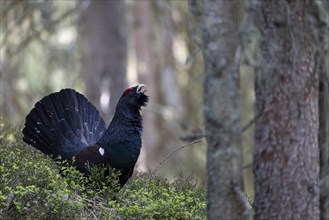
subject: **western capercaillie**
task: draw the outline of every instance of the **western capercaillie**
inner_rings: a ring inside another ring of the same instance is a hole
[[[139,156],[142,143],[141,137],[142,133],[142,124],[141,107],[146,106],[148,100],[148,96],[144,94],[146,91],[146,87],[143,83],[125,90],[118,102],[114,116],[107,129],[104,122],[96,108],[81,94],[72,89],[65,89],[51,94],[38,101],[26,118],[25,126],[23,130],[23,140],[45,154],[50,155],[54,158],[58,158],[58,156],[64,160],[69,160],[75,158],[73,165],[80,171],[88,175],[86,164],[95,165],[100,165],[120,170],[121,174],[119,178],[119,182],[122,187],[132,175],[135,165]]]

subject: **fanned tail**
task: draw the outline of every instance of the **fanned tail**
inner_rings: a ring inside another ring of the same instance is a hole
[[[23,130],[23,140],[44,153],[55,157],[60,156],[64,159],[67,159],[78,153],[83,148],[97,142],[106,129],[105,124],[98,111],[84,96],[72,89],[64,89],[59,92],[53,93],[40,100],[26,117],[25,126]]]

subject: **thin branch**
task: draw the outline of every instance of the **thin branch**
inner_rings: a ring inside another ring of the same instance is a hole
[[[5,210],[8,211],[11,207],[13,203],[15,196],[14,194],[10,194],[7,201],[6,208]]]
[[[241,168],[244,169],[251,168],[253,165],[253,163],[249,163],[245,165]]]
[[[237,194],[239,199],[240,199],[244,206],[245,211],[244,212],[245,219],[250,219],[250,211],[252,208],[245,194],[241,188],[239,187],[234,183],[233,187],[233,191]]]
[[[241,134],[243,133],[253,125],[256,121],[257,120],[264,114],[264,111],[261,112],[254,116],[254,118],[253,118],[246,124],[241,128],[240,133]]]
[[[181,146],[176,148],[175,150],[168,154],[165,158],[161,160],[157,167],[152,171],[153,175],[156,171],[157,173],[157,171],[161,165],[175,153],[180,150],[186,147],[194,145],[201,142],[201,140],[197,140],[197,141],[192,142]]]
[[[189,67],[192,65],[193,61],[194,60],[196,56],[201,50],[202,49],[198,48],[196,49],[189,54],[186,60],[185,65]]]

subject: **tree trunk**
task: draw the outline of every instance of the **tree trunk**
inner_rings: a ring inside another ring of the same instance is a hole
[[[152,30],[153,25],[152,6],[152,2],[148,1],[134,1],[132,4],[134,45],[136,56],[136,64],[139,83],[145,83],[148,87],[148,94],[150,94],[150,103],[158,103],[158,89],[156,85],[156,61],[152,59],[155,55],[151,45],[153,45],[154,34]],[[144,129],[143,133],[144,135],[143,144],[145,152],[145,158],[142,158],[143,164],[142,168],[146,170],[154,166],[153,162],[155,157],[154,152],[160,146],[160,134],[158,121],[156,115],[150,111],[145,111],[143,116],[144,120]]]
[[[207,157],[207,182],[208,186],[207,199],[207,217],[210,219],[240,219],[247,218],[245,213],[241,163],[241,154],[239,132],[239,110],[238,106],[239,100],[239,51],[237,51],[238,39],[238,29],[237,20],[238,18],[237,1],[228,1],[206,0],[202,2],[196,1],[191,1],[191,7],[193,14],[201,16],[200,25],[203,36],[203,50],[205,66],[204,95],[204,107],[205,129],[206,139],[208,144]]]
[[[329,220],[329,150],[328,143],[329,145],[328,138],[328,121],[329,117],[328,112],[329,114],[328,107],[329,107],[328,102],[329,97],[328,90],[329,92],[328,85],[328,78],[324,69],[321,69],[320,79],[319,110],[319,137],[320,159],[320,200],[321,220]],[[324,59],[320,58],[324,64]]]
[[[158,166],[161,159],[170,152],[169,148],[178,145],[177,128],[174,126],[177,125],[177,118],[180,118],[181,108],[180,92],[177,81],[177,75],[172,50],[175,31],[172,18],[172,4],[167,0],[161,1],[136,1],[132,2],[134,47],[136,56],[136,63],[138,78],[141,82],[148,85],[148,94],[150,94],[150,99],[149,106],[144,113],[144,124],[145,124],[143,144],[145,151],[145,159],[141,158],[144,163],[144,169],[153,169]],[[165,163],[170,166],[172,173],[174,163]],[[166,115],[167,109],[171,115]]]
[[[255,21],[260,31],[261,39],[260,44],[262,64],[256,73],[256,115],[262,115],[256,122],[256,146],[254,154],[255,194],[254,206],[255,210],[255,219],[319,219],[319,195],[318,191],[319,167],[318,129],[319,125],[318,112],[318,74],[315,69],[315,53],[316,37],[309,26],[310,10],[310,1],[288,1],[284,0],[278,1],[261,1],[253,2],[254,15]]]
[[[94,103],[107,123],[113,115],[117,102],[127,85],[126,78],[127,52],[127,33],[126,10],[126,6],[124,1],[85,1],[82,5],[82,14],[80,24],[80,42],[82,55],[81,70],[82,74],[85,78],[86,86],[86,96]]]
[[[329,62],[329,33],[328,29],[329,23],[329,2],[322,1],[324,2],[314,2],[315,16],[318,20],[319,24],[319,32],[318,51],[316,59],[318,60],[319,78],[319,92],[319,137],[320,159],[320,204],[321,220],[329,220],[329,143],[328,139],[329,133],[329,102],[329,90],[328,86]]]

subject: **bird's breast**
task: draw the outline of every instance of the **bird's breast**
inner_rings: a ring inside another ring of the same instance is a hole
[[[111,145],[110,146],[106,148],[105,154],[107,163],[111,166],[115,168],[120,169],[130,168],[134,166],[139,156],[140,152],[141,145],[141,141],[135,140],[136,141],[126,140],[125,141],[121,141]]]

